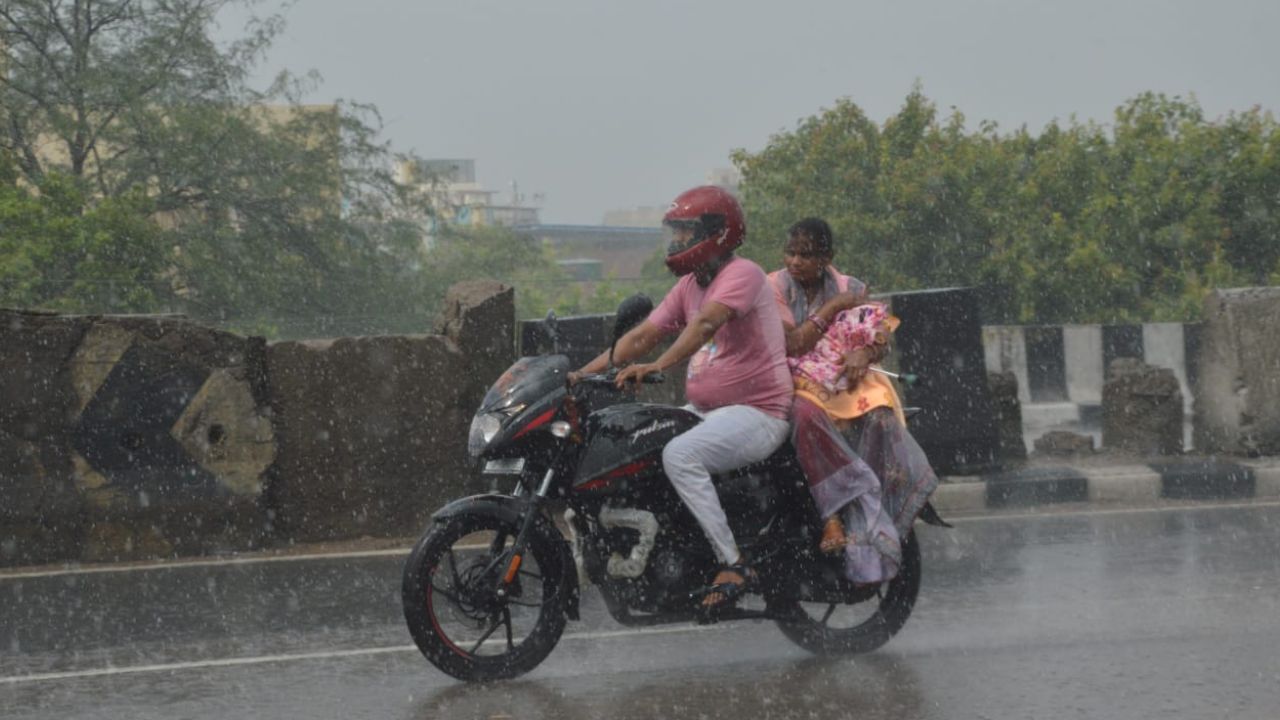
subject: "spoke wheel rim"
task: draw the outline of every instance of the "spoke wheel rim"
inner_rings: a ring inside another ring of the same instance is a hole
[[[798,610],[815,626],[824,630],[840,632],[879,622],[881,605],[886,595],[888,582],[879,585],[875,595],[869,599],[853,603],[825,602],[797,602]]]
[[[499,529],[495,537],[484,543],[467,540],[467,535],[454,538],[428,577],[426,592],[427,609],[437,634],[456,654],[478,660],[494,659],[517,652],[535,632],[546,599],[543,573],[532,553],[525,553],[515,581],[507,587],[510,594],[504,598],[497,596],[498,569],[506,567],[509,560],[512,535]]]

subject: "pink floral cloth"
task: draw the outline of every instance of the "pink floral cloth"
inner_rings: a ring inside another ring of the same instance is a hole
[[[787,362],[793,374],[802,376],[821,385],[828,391],[833,393],[843,391],[849,387],[844,372],[843,355],[858,348],[870,345],[875,341],[877,332],[888,332],[888,311],[882,303],[868,303],[851,309],[840,312],[811,351],[801,356],[788,358]]]

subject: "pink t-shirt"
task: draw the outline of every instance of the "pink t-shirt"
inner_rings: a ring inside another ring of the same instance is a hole
[[[666,334],[678,333],[694,318],[705,303],[714,301],[733,309],[735,316],[718,329],[712,339],[690,358],[686,383],[686,396],[695,407],[703,412],[729,405],[749,405],[780,419],[788,419],[793,395],[793,384],[785,354],[785,338],[772,288],[761,268],[749,260],[736,256],[722,267],[706,288],[700,287],[692,274],[682,277],[647,319]]]

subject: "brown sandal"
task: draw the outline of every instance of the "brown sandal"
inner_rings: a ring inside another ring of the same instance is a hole
[[[837,514],[833,514],[825,523],[819,545],[820,551],[825,554],[835,554],[844,549],[848,542],[844,526]]]
[[[700,591],[703,595],[700,611],[700,622],[714,622],[720,612],[734,606],[740,596],[755,589],[758,579],[758,574],[753,568],[741,562],[723,567],[716,574],[713,584]]]

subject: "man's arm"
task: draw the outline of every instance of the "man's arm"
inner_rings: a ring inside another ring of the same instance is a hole
[[[621,337],[614,349],[613,360],[616,366],[646,355],[658,345],[665,333],[650,321],[645,320]],[[576,374],[594,374],[607,370],[609,359],[609,350],[605,350],[601,354],[578,370]]]
[[[630,381],[638,381],[648,374],[662,371],[690,357],[711,339],[719,328],[735,316],[735,311],[729,307],[718,302],[712,301],[705,304],[672,344],[658,359],[651,363],[633,365],[620,372],[617,378],[619,387]]]

